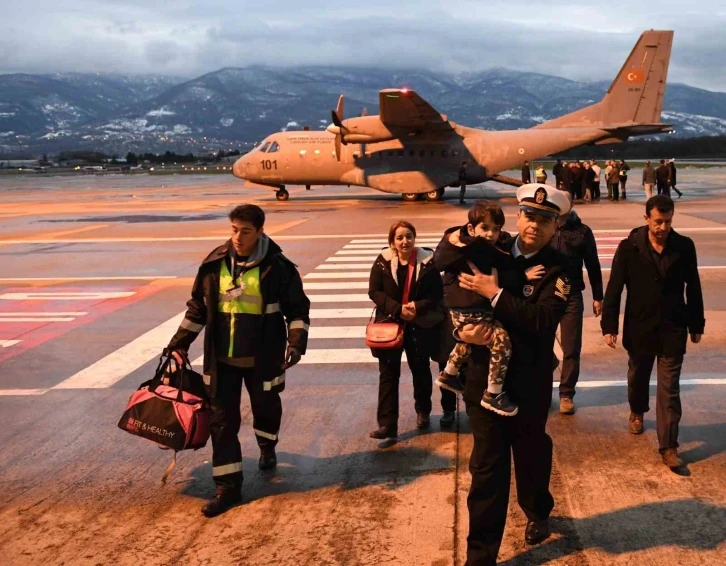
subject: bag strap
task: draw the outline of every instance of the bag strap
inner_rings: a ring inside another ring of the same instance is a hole
[[[409,260],[407,278],[404,287],[402,302],[402,304],[406,304],[409,299],[410,289],[413,276],[415,270],[416,258],[416,251],[415,248]]]

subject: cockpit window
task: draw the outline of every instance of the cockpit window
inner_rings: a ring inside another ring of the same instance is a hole
[[[279,144],[277,142],[273,142],[271,146],[269,148],[267,152],[268,153],[272,153],[277,152],[280,148]]]
[[[267,142],[261,146],[259,150],[261,152],[267,152],[268,147],[270,146],[270,142]]]

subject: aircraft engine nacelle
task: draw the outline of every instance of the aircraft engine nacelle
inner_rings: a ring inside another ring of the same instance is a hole
[[[329,132],[340,136],[343,144],[354,143],[375,143],[389,141],[397,138],[398,135],[385,126],[378,116],[363,116],[365,117],[350,118],[343,121],[340,126],[332,124],[327,128]]]

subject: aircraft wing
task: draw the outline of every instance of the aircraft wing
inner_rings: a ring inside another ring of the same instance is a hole
[[[380,119],[387,127],[397,127],[420,130],[439,131],[447,131],[453,129],[446,116],[437,111],[414,91],[407,89],[384,89],[379,92],[379,109]]]

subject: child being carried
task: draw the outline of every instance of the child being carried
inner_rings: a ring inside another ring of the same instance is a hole
[[[459,333],[466,325],[486,323],[492,325],[493,335],[492,341],[487,347],[491,350],[487,388],[481,400],[481,406],[503,416],[515,416],[519,409],[502,389],[512,351],[508,333],[499,322],[494,319],[491,302],[477,293],[461,288],[458,279],[460,273],[473,274],[468,262],[472,263],[482,273],[491,274],[493,267],[498,270],[499,283],[501,287],[521,288],[526,282],[541,278],[545,268],[539,264],[526,270],[518,269],[510,253],[502,248],[502,230],[505,220],[502,209],[495,203],[488,201],[479,201],[471,208],[468,215],[468,225],[447,229],[435,252],[434,259],[436,267],[443,272],[445,306],[449,309],[457,342],[450,355],[445,369],[437,376],[436,385],[462,395],[464,387],[458,375],[471,353],[472,346],[461,339]]]

